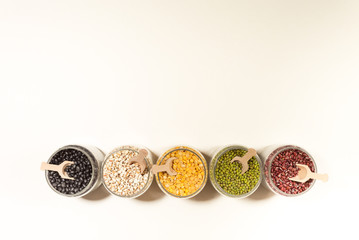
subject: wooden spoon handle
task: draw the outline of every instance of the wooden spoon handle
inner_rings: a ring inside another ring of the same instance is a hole
[[[54,171],[58,172],[61,178],[74,180],[74,178],[68,176],[68,175],[64,170],[67,166],[73,164],[73,162],[69,161],[65,161],[59,165],[51,164],[44,162],[41,163],[40,171],[41,170],[47,170]]]
[[[45,162],[43,162],[42,161],[40,170],[47,170],[56,171],[58,172],[62,170],[62,169],[59,165],[49,164]]]
[[[256,155],[256,150],[252,148],[249,148],[246,154],[242,157],[237,156],[232,159],[231,162],[237,161],[241,163],[248,162],[252,157]]]
[[[167,167],[164,165],[153,165],[151,169],[151,171],[153,174],[157,174],[159,172],[163,172],[167,171]]]
[[[177,173],[174,169],[173,171],[172,164],[173,160],[177,158],[173,157],[168,159],[164,165],[153,165],[151,169],[151,171],[153,174],[157,174],[159,172],[166,172],[170,175],[172,176],[177,174]]]
[[[318,180],[322,180],[323,182],[327,182],[328,180],[328,174],[321,174],[315,173],[311,173],[311,174],[310,178]]]
[[[148,154],[147,150],[145,149],[140,149],[138,154],[136,156],[129,160],[129,164],[138,163],[140,167],[141,173],[142,174],[143,174],[145,169],[146,169],[147,165],[145,158]]]
[[[242,170],[241,174],[243,174],[249,169],[248,162],[252,157],[256,155],[256,150],[252,148],[249,148],[246,154],[242,157],[237,156],[232,159],[231,162],[238,161],[241,165],[242,163]]]
[[[252,148],[249,148],[246,154],[242,157],[243,161],[244,161],[248,162],[252,157],[256,155],[256,150]]]

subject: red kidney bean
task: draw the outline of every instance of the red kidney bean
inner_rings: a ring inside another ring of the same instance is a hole
[[[309,188],[313,181],[314,180],[310,179],[304,183],[299,183],[288,179],[297,175],[299,170],[296,166],[297,163],[307,165],[312,170],[310,171],[315,171],[314,164],[311,158],[304,152],[297,149],[289,149],[279,153],[273,160],[271,166],[271,170],[270,175],[274,184],[278,189],[284,193],[289,194],[298,194],[304,191]]]

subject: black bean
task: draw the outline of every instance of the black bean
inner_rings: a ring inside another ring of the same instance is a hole
[[[57,172],[51,171],[48,172],[48,176],[50,181],[50,184],[58,191],[65,194],[75,194],[83,190],[89,183],[91,179],[92,175],[92,167],[90,162],[86,155],[80,151],[73,149],[64,149],[55,154],[50,161],[51,164],[56,164],[58,165],[65,161],[71,161],[75,163],[69,166],[65,170],[70,177],[74,178],[74,180],[66,179],[61,178]]]

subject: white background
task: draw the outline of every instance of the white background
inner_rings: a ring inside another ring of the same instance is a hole
[[[333,1],[243,0],[194,1],[132,1],[110,0],[94,1],[0,0],[0,145],[2,149],[0,183],[1,239],[245,239],[302,239],[303,235],[310,238],[355,237],[357,225],[358,208],[357,203],[358,152],[359,54],[359,1]],[[190,200],[173,199],[163,194],[154,181],[149,191],[138,199],[121,199],[108,195],[102,187],[85,198],[69,200],[51,192],[39,167],[59,147],[72,143],[92,144],[107,152],[113,148],[125,144],[142,144],[152,150],[157,156],[175,144],[188,144],[203,152],[209,161],[215,148],[228,144],[240,144],[259,149],[272,144],[295,144],[309,151],[316,160],[320,172],[329,174],[329,183],[317,182],[311,191],[302,197],[288,198],[273,195],[261,186],[250,198],[238,200],[224,198],[215,191],[209,182],[201,194]]]

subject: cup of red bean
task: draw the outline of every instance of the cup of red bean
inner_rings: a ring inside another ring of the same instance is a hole
[[[100,167],[105,155],[101,150],[92,146],[72,145],[68,145],[59,149],[52,154],[48,161],[49,164],[58,165],[65,161],[70,161],[74,163],[65,168],[65,172],[73,179],[67,179],[61,178],[58,172],[49,170],[45,171],[46,180],[51,189],[55,192],[63,196],[70,197],[81,197],[96,189],[101,184],[100,177]]]
[[[300,164],[307,165],[312,172],[317,172],[317,167],[315,162],[312,156],[305,150],[297,146],[292,145],[274,146],[275,145],[265,148],[260,154],[260,155],[264,163],[264,181],[266,186],[272,191],[276,194],[283,196],[292,197],[301,195],[309,191],[315,183],[315,179],[310,179],[303,183],[297,182],[288,179],[294,177],[298,174],[299,169],[295,164]]]

